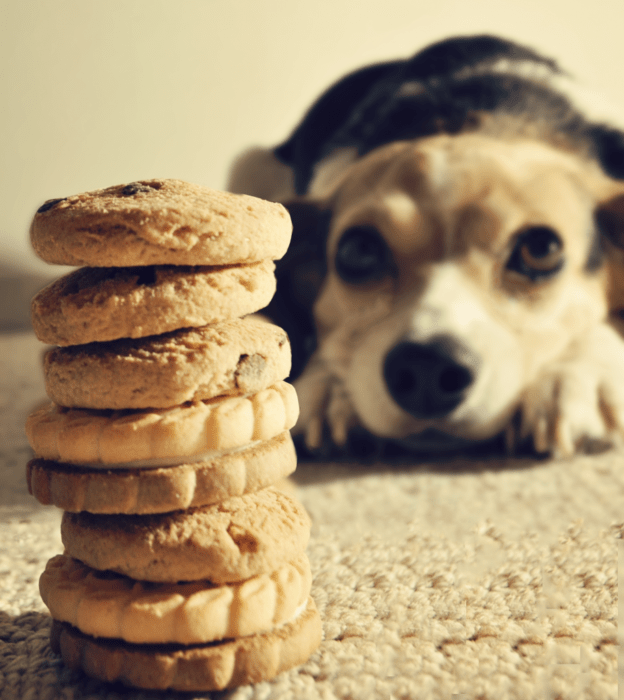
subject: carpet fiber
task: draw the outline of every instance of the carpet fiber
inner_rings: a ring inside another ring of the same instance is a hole
[[[301,463],[295,476],[299,495],[314,520],[308,552],[314,577],[313,592],[324,624],[324,642],[306,664],[269,682],[201,696],[137,692],[101,684],[67,670],[47,646],[50,620],[38,594],[37,581],[47,559],[60,551],[59,511],[37,505],[27,493],[22,472],[30,453],[23,432],[24,416],[43,395],[40,366],[41,347],[29,332],[0,334],[0,699],[11,700],[192,698],[197,697],[244,700],[329,699],[389,699],[538,700],[547,699],[618,700],[618,554],[624,554],[624,454],[613,451],[563,462],[508,460],[477,461],[456,459],[446,464],[376,465]]]

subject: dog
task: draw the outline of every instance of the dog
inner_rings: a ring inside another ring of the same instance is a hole
[[[363,434],[416,451],[432,452],[460,449],[498,439],[512,453],[528,443],[536,453],[562,458],[619,443],[624,432],[624,343],[620,333],[624,291],[624,132],[612,125],[587,118],[560,89],[566,75],[555,61],[507,39],[485,35],[450,38],[429,46],[411,58],[371,65],[341,78],[314,103],[290,137],[276,148],[248,150],[233,164],[228,189],[284,203],[291,212],[294,228],[292,246],[277,267],[278,291],[265,313],[289,332],[293,349],[293,378],[302,406],[297,429],[310,449],[349,445],[350,436]]]

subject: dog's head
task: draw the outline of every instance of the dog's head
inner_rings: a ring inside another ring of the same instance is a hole
[[[320,442],[320,420],[328,421],[335,441],[344,441],[350,428],[360,424],[373,434],[424,449],[436,449],[489,439],[510,423],[525,388],[538,380],[543,367],[561,357],[624,298],[613,272],[624,238],[624,138],[620,132],[583,121],[565,100],[536,82],[491,69],[500,56],[558,71],[554,63],[500,39],[483,38],[441,44],[405,63],[382,64],[355,74],[344,82],[357,105],[319,146],[313,125],[321,113],[328,114],[333,88],[322,98],[295,135],[276,151],[291,167],[280,172],[282,187],[294,186],[301,195],[290,200],[294,224],[294,245],[278,268],[278,294],[270,309],[294,340],[295,366],[301,405],[300,426],[313,444]]]
[[[478,133],[401,142],[378,148],[346,169],[323,208],[331,212],[326,239],[327,274],[314,304],[320,361],[343,386],[357,419],[375,435],[411,441],[424,448],[436,446],[442,433],[445,444],[486,439],[497,433],[509,422],[524,388],[537,379],[543,366],[561,356],[565,348],[606,317],[608,305],[603,235],[619,241],[624,221],[624,189],[618,190],[596,165],[537,141],[501,138]],[[303,390],[303,422],[310,419],[305,414],[308,388]]]

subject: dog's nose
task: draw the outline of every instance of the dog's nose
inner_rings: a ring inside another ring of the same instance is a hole
[[[473,370],[475,363],[470,361],[464,348],[451,338],[438,337],[433,341],[424,344],[408,341],[398,343],[387,355],[384,364],[384,376],[390,395],[402,409],[420,419],[441,417],[449,413],[460,404],[474,379]]]

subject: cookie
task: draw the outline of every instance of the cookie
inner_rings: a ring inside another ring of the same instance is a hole
[[[199,329],[183,330],[136,340],[123,340],[53,349],[47,352],[44,361],[45,390],[52,401],[62,406],[101,409],[134,409],[171,407],[189,401],[195,401],[227,395],[241,395],[255,393],[289,376],[291,362],[290,347],[286,333],[279,327],[253,317],[208,325]]]
[[[64,408],[52,403],[31,413],[26,420],[26,435],[37,457],[97,468],[128,467],[130,463],[135,468],[173,466],[191,461],[207,461],[212,455],[206,453],[243,447],[254,441],[267,440],[294,426],[298,416],[297,395],[292,385],[280,381],[273,386],[247,397],[223,397],[185,404],[168,409],[156,409],[152,411],[103,411]]]
[[[30,493],[43,505],[54,505],[64,510],[74,512],[143,514],[167,512],[216,503],[231,497],[258,490],[277,482],[293,472],[296,466],[296,454],[290,433],[286,431],[276,437],[207,461],[170,467],[147,469],[91,470],[36,458],[27,463],[27,482]]]
[[[51,645],[54,653],[60,653],[66,665],[75,670],[81,669],[90,676],[105,682],[120,682],[126,685],[146,689],[192,691],[204,691],[219,690],[269,680],[281,673],[305,662],[321,643],[322,629],[320,617],[311,597],[304,611],[292,622],[276,627],[272,631],[210,644],[185,647],[178,645],[133,645],[119,641],[100,639],[85,635],[66,623],[54,621],[51,634]]]
[[[155,179],[114,186],[103,189],[45,202],[38,210],[31,224],[30,237],[33,249],[45,262],[77,266],[118,267],[171,264],[176,265],[217,265],[280,259],[284,254],[290,241],[292,226],[287,210],[281,205],[245,195],[237,195],[173,179]]]
[[[258,575],[243,582],[216,586],[206,581],[156,584],[136,581],[124,576],[97,571],[66,555],[59,555],[50,559],[38,582],[41,596],[54,619],[68,623],[90,636],[122,639],[127,642],[152,644],[163,643],[197,644],[264,632],[291,620],[308,599],[311,586],[311,574],[308,558],[303,554],[292,562],[288,562],[275,571]]]
[[[156,335],[183,328],[200,327],[210,323],[241,317],[265,307],[275,293],[276,285],[273,261],[227,267],[182,267],[166,266],[139,268],[80,268],[56,280],[35,295],[31,304],[31,322],[37,338],[48,344],[66,346]]]
[[[297,557],[305,548],[310,534],[310,519],[302,505],[296,500],[271,487],[259,491],[231,498],[213,505],[160,515],[99,515],[87,513],[63,513],[61,534],[66,553],[95,569],[115,571],[136,580],[160,582],[209,580],[216,584],[239,582],[260,574],[273,571]]]

